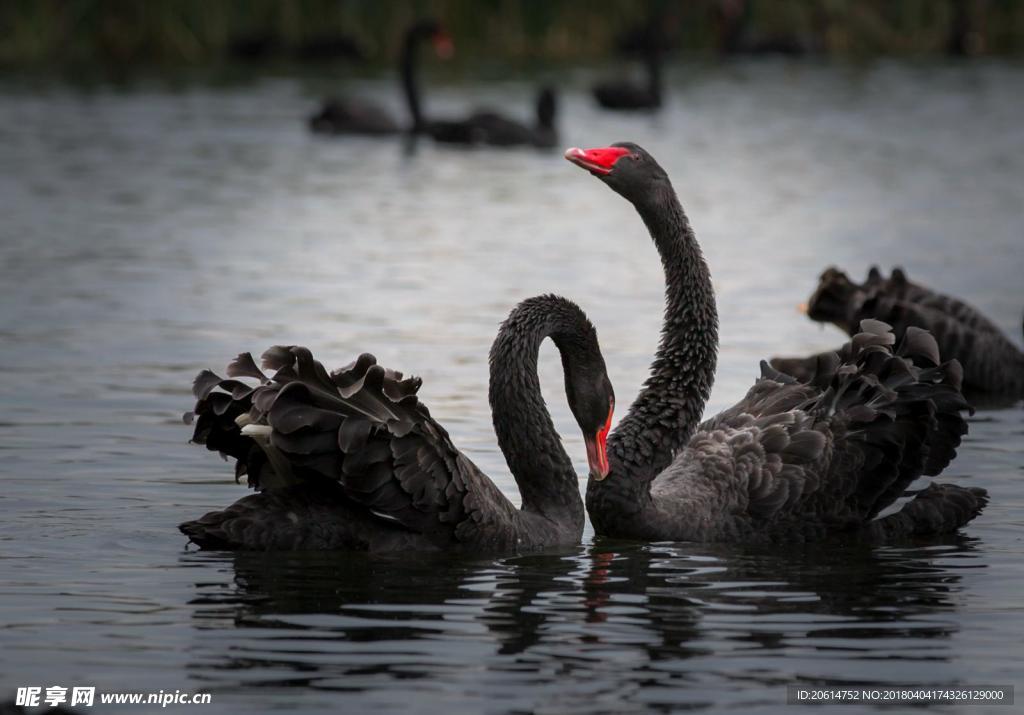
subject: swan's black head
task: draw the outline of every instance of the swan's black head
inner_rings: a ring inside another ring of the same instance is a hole
[[[818,322],[832,323],[847,330],[851,324],[851,317],[865,297],[864,287],[854,282],[843,271],[831,266],[823,272],[819,279],[818,285],[807,303],[806,310],[808,317]]]
[[[574,147],[565,151],[565,158],[575,164],[587,170],[625,198],[637,206],[652,198],[661,196],[666,189],[671,189],[671,184],[667,174],[651,155],[638,145],[628,142],[620,142],[604,148],[581,149]]]
[[[571,410],[583,434],[591,477],[597,480],[605,479],[609,471],[606,442],[610,430],[615,404],[614,392],[601,354],[590,349],[580,350],[577,355],[563,348],[563,361],[567,399]]]
[[[431,42],[438,57],[446,60],[454,55],[454,46],[451,38],[444,29],[440,22],[432,18],[417,20],[407,31],[407,38],[412,41],[427,40]]]

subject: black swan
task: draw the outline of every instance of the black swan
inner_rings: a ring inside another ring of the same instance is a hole
[[[614,110],[652,110],[660,108],[662,104],[662,58],[664,41],[659,27],[651,25],[635,33],[630,45],[640,52],[646,72],[646,82],[640,83],[630,80],[610,80],[599,82],[592,87],[592,94],[599,105],[604,108]]]
[[[434,120],[418,116],[414,120],[420,132],[428,135],[439,143],[473,146],[482,145],[505,147],[530,146],[541,148],[552,148],[558,144],[558,135],[556,126],[557,100],[554,90],[549,87],[542,87],[538,93],[535,108],[535,122],[530,125],[511,119],[491,110],[479,110],[464,119]]]
[[[347,367],[329,374],[303,347],[274,347],[263,354],[263,367],[277,371],[268,379],[246,352],[227,367],[228,380],[204,370],[195,380],[196,407],[185,418],[196,421],[193,441],[236,459],[236,479],[244,475],[257,491],[227,508],[180,525],[181,531],[202,548],[258,550],[507,550],[579,543],[584,523],[584,509],[573,464],[565,452],[542,397],[536,369],[539,346],[549,336],[561,353],[568,403],[584,435],[590,469],[599,476],[607,472],[606,440],[615,401],[594,328],[580,308],[566,299],[548,295],[522,301],[503,324],[491,348],[489,397],[497,439],[522,496],[522,508],[517,510],[492,481],[462,454],[416,396],[421,381],[378,366],[368,353]],[[258,386],[241,382],[238,377],[256,378]]]
[[[888,279],[875,267],[871,268],[864,284],[855,283],[841,270],[831,267],[822,272],[818,285],[807,304],[807,315],[816,322],[832,323],[849,334],[854,332],[858,323],[865,318],[874,318],[890,324],[899,340],[909,327],[925,328],[935,337],[942,359],[957,359],[963,366],[963,389],[974,399],[985,401],[988,396],[1018,399],[1024,396],[1024,355],[993,322],[972,306],[958,299],[935,291],[911,281],[903,269],[894,267]],[[779,357],[771,360],[774,368],[803,380],[812,372],[815,355],[808,358]]]
[[[803,384],[762,364],[762,375],[740,403],[702,424],[698,423],[712,386],[717,356],[717,310],[710,276],[694,233],[665,172],[646,151],[629,142],[598,149],[568,149],[566,158],[593,174],[635,206],[661,255],[667,281],[665,319],[660,345],[644,388],[608,440],[609,476],[592,475],[587,490],[587,509],[597,534],[636,539],[749,542],[804,541],[833,535],[876,538],[943,533],[963,526],[981,511],[987,499],[984,490],[937,484],[923,490],[897,513],[876,520],[920,475],[937,475],[948,464],[968,427],[960,413],[969,409],[959,390],[960,367],[954,360],[940,365],[935,342],[924,330],[909,329],[899,347],[885,323],[867,320],[848,345],[822,359],[812,382]]]
[[[402,124],[394,119],[387,110],[375,103],[353,98],[333,98],[325,101],[321,109],[308,120],[312,131],[327,134],[390,135],[399,133],[405,130]],[[399,71],[406,100],[414,126],[420,113],[420,97],[416,71],[418,48],[421,42],[428,39],[432,41],[436,53],[444,59],[452,54],[451,40],[436,20],[426,19],[413,24],[405,31],[399,62]]]

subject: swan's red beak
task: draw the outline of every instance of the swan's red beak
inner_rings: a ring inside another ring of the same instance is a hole
[[[444,30],[436,32],[432,38],[432,42],[436,55],[441,59],[447,60],[453,57],[455,53],[455,48],[452,39]]]
[[[566,150],[564,157],[569,161],[589,171],[595,175],[607,175],[611,173],[616,162],[622,157],[630,153],[628,149],[621,147],[610,146],[612,147],[585,149],[573,147]]]
[[[607,438],[610,428],[615,404],[611,404],[605,424],[594,436],[584,436],[590,473],[591,477],[599,482],[608,476],[610,469],[606,446]]]

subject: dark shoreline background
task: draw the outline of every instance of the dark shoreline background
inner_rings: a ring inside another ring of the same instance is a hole
[[[430,15],[440,18],[456,40],[462,62],[492,61],[519,66],[552,61],[593,61],[607,56],[623,33],[656,17],[671,51],[696,56],[796,54],[827,58],[974,56],[1020,56],[1024,51],[1024,3],[1017,0],[713,0],[638,2],[634,0],[550,0],[542,3],[517,0],[440,0],[381,2],[322,0],[224,0],[216,3],[203,0],[68,0],[8,0],[0,5],[0,71],[33,68],[75,73],[87,68],[122,73],[127,67],[176,68],[242,61],[265,64],[347,61],[364,66],[391,66],[402,29],[412,18]]]

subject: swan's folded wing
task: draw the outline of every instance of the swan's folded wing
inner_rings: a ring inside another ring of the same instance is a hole
[[[263,354],[263,367],[275,371],[271,378],[263,373],[248,354],[242,354],[228,368],[229,380],[204,371],[196,380],[195,434],[192,440],[237,459],[236,476],[247,475],[250,486],[262,489],[288,487],[306,480],[330,479],[340,483],[349,499],[380,519],[427,536],[440,545],[474,538],[482,526],[500,532],[497,522],[510,521],[515,509],[486,476],[454,446],[445,430],[432,417],[417,396],[421,381],[378,366],[374,357],[366,353],[345,368],[329,373],[304,347],[275,347]],[[252,377],[260,383],[251,387],[237,377]]]
[[[752,523],[793,518],[809,510],[811,497],[822,490],[821,475],[831,455],[833,436],[827,423],[823,425],[808,408],[820,391],[763,365],[764,373],[741,402],[701,425],[677,460],[676,479],[691,481],[689,485],[656,482],[655,489],[666,493],[693,491],[697,497],[720,510],[722,529],[744,528]],[[831,519],[840,519],[840,510],[832,510]],[[722,534],[723,539],[737,535]]]
[[[944,294],[910,281],[903,269],[894,267],[891,275],[888,279],[875,283],[874,298],[886,298],[893,301],[912,304],[927,311],[932,311],[940,316],[944,316],[958,324],[961,329],[977,333],[988,333],[1001,336],[1002,332],[999,327],[973,306],[957,298]],[[916,323],[918,326],[932,331],[942,348],[942,339],[932,327],[924,323]],[[882,315],[866,315],[862,317],[874,317],[889,323],[898,328],[897,324]]]
[[[861,331],[837,353],[821,357],[813,380],[803,384],[762,364],[762,375],[741,402],[700,426],[680,460],[702,465],[699,477],[736,514],[755,520],[798,521],[832,527],[862,523],[893,502],[918,476],[938,474],[950,462],[966,428],[962,413],[969,409],[960,392],[960,367],[955,361],[940,364],[935,340],[925,331],[910,327],[897,350],[889,326],[877,321],[864,321]]]

